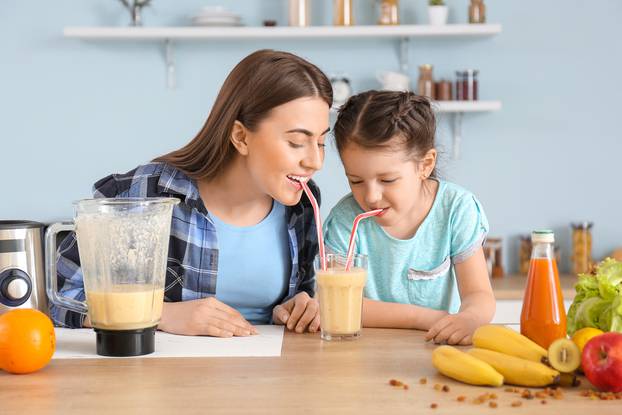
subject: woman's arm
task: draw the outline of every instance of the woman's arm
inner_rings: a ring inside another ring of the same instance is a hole
[[[462,344],[470,344],[473,332],[480,326],[489,323],[494,316],[496,305],[488,275],[483,249],[479,248],[471,257],[455,266],[456,275],[461,299],[461,305],[460,310],[457,314],[449,315],[436,323],[427,333],[426,340],[433,340],[437,343]]]
[[[427,330],[431,328],[435,322],[436,322],[449,314],[445,311],[441,311],[415,305],[380,301],[364,299],[363,304],[363,327],[391,328],[397,328]]]

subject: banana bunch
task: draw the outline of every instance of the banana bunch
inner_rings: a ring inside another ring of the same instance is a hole
[[[559,372],[543,364],[498,352],[490,350],[477,348],[474,348],[468,351],[468,354],[487,363],[497,371],[503,375],[505,383],[516,385],[531,387],[544,387],[559,382],[560,376]]]
[[[474,385],[502,386],[504,377],[490,365],[479,359],[457,349],[451,346],[442,345],[436,348],[432,354],[432,362],[435,368],[444,375],[462,382]]]
[[[524,336],[504,326],[486,325],[477,329],[473,336],[473,343],[475,347],[466,353],[450,346],[439,346],[432,352],[432,362],[435,368],[443,374],[456,380],[473,385],[482,385],[499,386],[504,383],[522,386],[535,387],[542,387],[560,382],[560,372],[540,362],[546,361],[547,351],[543,348]]]
[[[547,350],[542,347],[525,336],[505,326],[491,325],[485,325],[477,328],[472,337],[473,345],[478,348],[487,349],[528,360],[541,363],[546,361],[547,357]]]

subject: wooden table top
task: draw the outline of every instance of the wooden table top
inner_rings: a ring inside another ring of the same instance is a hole
[[[527,281],[527,277],[523,275],[510,275],[499,278],[490,279],[494,293],[497,300],[523,300],[524,292]],[[573,300],[576,293],[574,287],[577,281],[577,277],[575,275],[563,274],[559,276],[564,300]]]
[[[428,413],[433,414],[479,414],[484,413],[509,414],[583,414],[598,411],[599,415],[619,413],[620,401],[594,401],[579,395],[580,390],[588,387],[584,379],[582,387],[565,390],[563,400],[547,399],[546,405],[540,403],[540,399],[526,400],[502,388],[473,387],[455,382],[438,374],[431,364],[431,352],[435,346],[424,342],[423,332],[410,330],[364,329],[362,339],[349,342],[323,342],[317,334],[285,334],[282,357],[260,358],[78,359],[68,360],[53,360],[44,370],[28,375],[16,375],[0,372],[0,414],[7,414],[164,414],[203,414],[226,413],[296,414],[301,413],[362,414]],[[474,404],[473,399],[487,392],[498,394],[498,408]],[[391,386],[387,383],[393,378],[410,385],[408,390]],[[435,390],[434,384],[449,385],[449,392]],[[511,407],[513,401],[522,401],[522,407]],[[423,376],[428,380],[424,386],[418,382]],[[465,402],[456,401],[461,394],[467,398]],[[439,406],[435,409],[430,408],[433,403]]]

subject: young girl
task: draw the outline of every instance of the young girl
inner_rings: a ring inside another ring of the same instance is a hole
[[[363,309],[363,325],[370,327],[413,328],[427,330],[426,339],[439,343],[470,344],[473,330],[493,319],[495,301],[489,281],[482,245],[488,231],[488,223],[479,201],[468,191],[456,185],[436,178],[435,166],[437,153],[434,147],[435,118],[428,99],[409,92],[369,91],[352,97],[340,110],[334,129],[337,146],[352,191],[333,208],[325,224],[325,241],[327,249],[345,254],[354,217],[364,211],[384,209],[379,216],[362,221],[358,227],[355,252],[369,256],[368,278]]]
[[[244,336],[257,332],[251,323],[267,324],[271,320],[297,332],[317,331],[319,327],[319,307],[313,296],[314,275],[312,261],[318,250],[317,235],[312,206],[302,190],[301,181],[307,181],[319,201],[319,190],[309,179],[323,164],[325,135],[328,131],[332,92],[329,80],[316,66],[292,54],[263,49],[250,55],[236,66],[224,82],[205,125],[193,140],[183,147],[124,174],[113,174],[98,181],[94,186],[94,197],[175,197],[182,201],[174,208],[169,246],[164,305],[159,329],[176,334],[224,336]],[[76,237],[72,232],[60,246],[57,264],[60,291],[66,296],[84,300],[85,296]],[[85,316],[52,306],[52,315],[56,323],[71,327],[89,326]]]

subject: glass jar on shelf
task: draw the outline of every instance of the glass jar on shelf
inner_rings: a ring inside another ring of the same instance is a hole
[[[441,101],[452,101],[452,81],[442,79],[435,83],[435,99]]]
[[[306,27],[311,25],[310,18],[311,15],[310,10],[310,4],[311,0],[289,0],[288,4],[289,26],[302,27]]]
[[[592,265],[592,238],[591,229],[594,223],[588,222],[579,222],[577,223],[571,223],[572,233],[572,255],[571,259],[573,272],[576,274],[590,272]]]
[[[353,0],[333,0],[333,24],[336,26],[354,26],[353,7]]]
[[[483,0],[471,0],[468,11],[469,17],[469,24],[482,24],[486,22],[486,8]]]
[[[432,71],[433,71],[433,66],[430,64],[424,64],[419,66],[419,74],[417,92],[418,95],[429,97],[431,100],[435,99],[435,88]]]
[[[380,12],[378,22],[379,25],[399,25],[399,0],[379,0],[380,4]]]
[[[528,272],[530,263],[531,250],[532,248],[531,235],[520,235],[519,262],[519,273],[526,276]]]
[[[460,71],[456,71],[456,100],[463,101],[473,101],[478,100],[478,70],[470,69]]]

